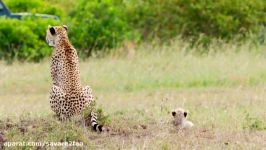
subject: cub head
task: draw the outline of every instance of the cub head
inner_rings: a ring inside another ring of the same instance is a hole
[[[46,41],[49,46],[55,47],[55,46],[59,39],[63,37],[67,37],[67,33],[68,27],[66,25],[58,26],[51,26],[49,25],[47,29],[46,36]]]
[[[185,119],[186,118],[188,113],[183,109],[182,108],[178,108],[172,111],[172,116],[175,118],[181,119]]]
[[[174,125],[180,128],[177,129],[188,129],[194,126],[194,124],[190,121],[187,120],[187,116],[188,114],[185,110],[181,108],[178,108],[172,111],[172,116],[174,117],[173,122]]]

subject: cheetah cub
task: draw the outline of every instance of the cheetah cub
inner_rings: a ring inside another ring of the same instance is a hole
[[[187,118],[186,118],[188,114],[185,110],[181,108],[178,108],[172,111],[172,115],[174,119],[172,122],[174,125],[175,126],[179,129],[189,129],[193,127],[195,125],[192,122],[187,120]]]

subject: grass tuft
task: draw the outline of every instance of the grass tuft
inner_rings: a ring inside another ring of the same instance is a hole
[[[256,117],[252,116],[247,112],[245,112],[246,116],[245,117],[245,121],[243,125],[243,128],[245,129],[254,130],[252,131],[257,130],[266,130],[266,124],[260,119]]]

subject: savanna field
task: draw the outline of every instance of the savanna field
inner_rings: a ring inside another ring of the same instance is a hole
[[[21,149],[25,150],[40,149],[101,149],[105,150],[122,149],[172,150],[195,149],[231,149],[266,150],[266,14],[266,0],[218,0],[214,1],[178,0],[79,0],[75,1],[67,0],[0,0],[0,149]],[[92,109],[87,109],[79,115],[65,121],[59,121],[55,116],[50,107],[49,91],[52,85],[50,69],[50,63],[53,50],[46,42],[46,29],[54,37],[59,35],[51,33],[51,28],[47,29],[48,25],[59,26],[65,25],[69,39],[76,49],[79,56],[81,79],[82,86],[90,85],[97,103],[91,104],[97,112],[99,122],[109,128],[109,132],[100,133],[93,131],[88,122],[88,112]],[[188,111],[187,119],[195,124],[190,130],[178,130],[173,125],[172,110],[179,107],[183,108]],[[15,13],[26,12],[26,16],[15,19],[9,15],[24,15]],[[35,13],[39,13],[48,18],[38,17]],[[68,146],[59,145],[68,143]]]
[[[266,59],[265,46],[252,46],[248,44],[216,44],[210,48],[209,54],[199,56],[193,48],[177,40],[170,45],[162,46],[143,45],[138,47],[131,46],[113,50],[110,55],[100,58],[91,58],[87,60],[80,60],[80,64],[82,84],[91,86],[97,102],[97,107],[103,111],[101,115],[106,116],[101,121],[111,127],[111,132],[102,134],[96,133],[74,119],[63,123],[54,118],[49,105],[49,93],[51,82],[49,67],[49,58],[39,63],[22,63],[16,62],[11,65],[1,62],[0,96],[1,102],[0,108],[1,116],[0,126],[1,132],[8,141],[72,141],[83,142],[83,147],[74,147],[78,149],[266,149],[266,99],[266,65]],[[188,118],[196,125],[192,130],[177,132],[171,123],[171,110],[177,107],[182,107],[189,110]],[[15,146],[7,149],[17,149]],[[32,149],[32,147],[25,147],[25,149]],[[63,147],[55,147],[60,149]]]

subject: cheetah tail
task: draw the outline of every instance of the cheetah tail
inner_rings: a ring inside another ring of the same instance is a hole
[[[101,132],[105,130],[105,129],[103,125],[99,125],[97,122],[97,114],[96,113],[92,111],[91,114],[91,121],[90,119],[91,125],[94,131],[98,131]]]

